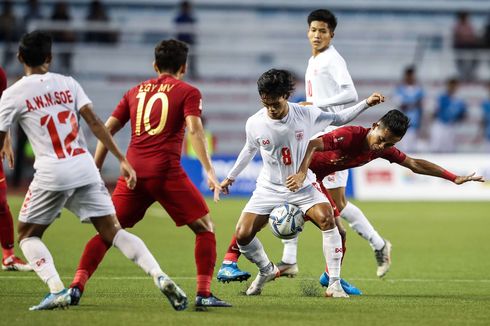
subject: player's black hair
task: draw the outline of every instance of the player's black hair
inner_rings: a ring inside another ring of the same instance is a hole
[[[51,56],[52,38],[50,34],[42,31],[37,30],[30,33],[27,33],[23,35],[20,41],[18,51],[20,56],[25,64],[30,67],[34,67],[39,66],[45,63],[49,56]]]
[[[404,71],[404,75],[406,75],[404,76],[414,74],[416,73],[416,69],[414,65],[410,65],[406,67]]]
[[[378,121],[383,127],[388,129],[392,134],[398,137],[403,137],[408,129],[410,123],[410,119],[402,112],[398,110],[393,109],[388,112]]]
[[[264,98],[276,99],[282,97],[288,99],[291,94],[294,90],[294,80],[292,75],[289,71],[285,70],[275,69],[270,69],[262,74],[258,80],[257,83],[259,95]]]
[[[308,16],[307,20],[308,22],[308,26],[310,26],[313,21],[320,21],[325,22],[328,26],[331,32],[334,32],[336,28],[337,24],[337,20],[335,15],[330,11],[326,9],[319,9],[312,11]]]
[[[188,51],[188,47],[186,43],[172,39],[164,40],[157,44],[155,48],[155,62],[160,72],[168,72],[173,74],[177,73],[181,66],[185,65],[187,60]]]

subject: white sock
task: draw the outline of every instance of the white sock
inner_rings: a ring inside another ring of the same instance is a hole
[[[360,209],[349,201],[344,208],[340,213],[341,217],[345,219],[349,224],[351,228],[357,232],[360,236],[369,241],[370,245],[374,250],[378,250],[382,249],[385,244],[385,242],[374,228]]]
[[[341,261],[343,254],[341,237],[337,227],[329,230],[322,231],[323,239],[323,252],[325,257],[329,272],[330,279],[330,283],[332,283],[340,278]]]
[[[121,251],[126,257],[134,262],[148,274],[154,278],[154,280],[161,276],[169,277],[161,270],[159,265],[142,240],[138,237],[122,229],[116,233],[116,234],[113,240],[113,245]]]
[[[260,241],[256,236],[250,243],[246,245],[242,245],[238,244],[241,253],[250,261],[256,264],[261,272],[266,272],[272,266],[270,261]]]
[[[61,291],[65,288],[55,267],[53,258],[45,244],[37,237],[24,238],[20,243],[20,247],[25,257],[36,273],[41,279],[44,282],[48,285],[51,293],[57,293]]]
[[[287,240],[282,240],[283,245],[284,243],[283,253],[281,261],[284,263],[289,264],[296,264],[297,262],[297,253],[298,241],[298,237],[295,237],[295,238]]]

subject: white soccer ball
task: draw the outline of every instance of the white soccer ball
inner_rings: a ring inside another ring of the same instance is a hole
[[[286,204],[281,205],[274,208],[269,217],[269,224],[271,228],[273,234],[277,237],[283,239],[291,239],[297,236],[298,233],[301,232],[305,221],[304,219],[304,215],[300,208],[294,205],[286,203]]]

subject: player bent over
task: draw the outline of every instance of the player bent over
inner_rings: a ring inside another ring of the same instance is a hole
[[[162,270],[141,239],[122,229],[114,215],[114,207],[92,157],[86,147],[84,138],[79,126],[79,114],[83,117],[94,134],[119,159],[121,172],[129,188],[134,188],[136,181],[136,173],[114,142],[110,134],[95,113],[91,101],[74,78],[48,72],[52,57],[51,52],[52,38],[44,32],[34,31],[23,36],[20,42],[18,55],[19,61],[23,64],[25,75],[22,79],[5,91],[0,101],[0,147],[4,144],[6,134],[13,122],[17,120],[24,131],[33,147],[36,158],[34,166],[36,171],[21,208],[18,227],[20,247],[31,266],[40,278],[48,285],[50,292],[37,306],[33,306],[29,310],[39,310],[52,309],[69,305],[71,300],[69,291],[65,288],[56,269],[50,252],[41,239],[43,233],[60,214],[64,206],[80,218],[81,222],[91,222],[105,242],[114,245],[129,259],[133,261],[152,277],[157,286],[176,310],[186,309],[187,299],[184,293]]]
[[[332,209],[327,199],[315,186],[313,177],[308,178],[304,185],[295,192],[291,192],[285,185],[287,177],[297,171],[307,149],[308,140],[315,134],[331,124],[340,125],[347,123],[369,107],[383,101],[383,96],[375,93],[367,99],[352,107],[338,113],[324,112],[315,106],[305,107],[287,101],[294,88],[291,74],[283,70],[272,69],[262,74],[258,81],[258,91],[264,107],[248,119],[246,125],[246,142],[227,178],[221,184],[225,193],[229,192],[228,188],[253,158],[260,150],[264,165],[257,180],[257,186],[251,198],[244,208],[237,224],[235,234],[240,252],[259,267],[259,273],[246,292],[247,295],[260,295],[265,283],[279,277],[279,270],[268,258],[260,241],[256,235],[267,222],[270,213],[274,207],[287,202],[298,206],[322,232],[324,256],[330,269],[330,283],[325,295],[333,297],[348,297],[340,285],[340,274],[342,254],[342,246],[340,234],[335,224]]]
[[[174,40],[164,40],[155,46],[155,60],[153,66],[158,76],[143,82],[129,90],[123,97],[106,124],[111,133],[115,135],[129,120],[132,130],[130,144],[127,153],[128,160],[135,169],[138,176],[138,183],[134,189],[127,187],[123,179],[119,180],[112,196],[118,220],[123,228],[132,227],[143,218],[147,209],[155,202],[159,202],[178,226],[186,225],[196,234],[195,245],[195,260],[197,268],[197,293],[195,301],[196,307],[228,307],[232,305],[212,295],[210,287],[216,259],[216,243],[213,223],[203,197],[187,176],[180,164],[180,158],[185,127],[187,126],[192,145],[208,176],[209,188],[215,190],[215,200],[219,199],[220,186],[206,148],[206,143],[201,118],[202,102],[199,90],[181,80],[185,74],[188,48],[184,43]],[[95,235],[87,244],[72,284],[73,304],[78,304],[86,282],[95,271],[110,246],[99,235]],[[106,146],[99,142],[95,156],[96,166],[101,167],[107,152]]]
[[[421,159],[411,158],[393,146],[402,139],[409,125],[409,120],[401,111],[391,110],[369,128],[364,128],[360,126],[345,126],[332,131],[310,141],[304,160],[297,174],[289,176],[285,185],[292,191],[297,191],[301,189],[303,182],[308,182],[307,173],[308,168],[315,174],[318,182],[331,173],[341,170],[358,167],[378,158],[382,158],[410,169],[415,173],[429,175],[447,179],[459,185],[469,181],[484,182],[483,178],[479,176],[457,176],[435,164]],[[235,264],[239,257],[230,248],[225,257],[232,260]],[[329,282],[329,276],[326,271],[320,278],[320,282],[323,286],[327,286]],[[244,273],[238,269],[234,273]]]
[[[13,220],[7,200],[7,184],[4,172],[3,166],[0,162],[0,242],[2,249],[2,270],[11,271],[32,271],[32,267],[14,255],[14,241]],[[9,134],[8,133],[3,147],[0,151],[0,156],[1,160],[7,159],[10,170],[14,168],[14,157]],[[7,78],[3,69],[0,67],[0,97],[7,86]]]

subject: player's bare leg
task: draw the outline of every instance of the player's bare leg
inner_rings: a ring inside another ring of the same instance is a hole
[[[323,251],[326,261],[326,265],[329,266],[329,276],[330,274],[329,285],[325,294],[327,297],[342,298],[348,296],[343,289],[340,283],[340,278],[341,262],[343,254],[342,245],[342,240],[340,234],[336,225],[332,207],[327,203],[322,203],[314,205],[306,213],[312,222],[322,231],[323,239]]]
[[[156,285],[160,290],[168,299],[172,306],[176,310],[184,310],[187,306],[187,298],[185,294],[161,269],[159,265],[142,240],[136,236],[122,229],[118,221],[114,215],[102,216],[104,217],[91,218],[92,223],[102,238],[107,243],[112,243],[117,248],[129,259],[134,262],[148,274],[152,277]]]
[[[215,296],[211,292],[211,282],[216,260],[216,242],[213,223],[209,214],[187,225],[196,234],[195,247],[195,259],[197,270],[197,290],[195,302],[196,308],[203,307],[231,307],[231,305]]]
[[[268,216],[245,212],[243,212],[237,224],[235,234],[237,239],[237,243],[241,253],[250,261],[256,264],[259,270],[259,273],[246,292],[247,295],[260,295],[265,284],[266,283],[275,279],[280,275],[278,268],[270,261],[260,241],[255,235],[268,223]]]
[[[44,225],[20,222],[18,224],[19,243],[21,250],[31,266],[44,283],[48,285],[50,293],[36,306],[32,306],[29,310],[43,310],[67,307],[70,303],[70,296],[61,279],[55,267],[53,257],[41,239],[45,230],[50,226]]]
[[[377,262],[377,276],[382,277],[388,272],[391,264],[391,243],[381,237],[360,209],[346,199],[345,192],[345,186],[333,189],[328,189],[339,210],[341,217],[347,221],[352,229],[369,242],[375,253],[375,257]]]

